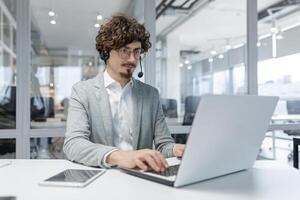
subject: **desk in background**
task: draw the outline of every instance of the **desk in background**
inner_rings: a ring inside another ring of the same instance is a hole
[[[197,200],[201,199],[210,200],[259,200],[280,200],[285,199],[294,200],[298,200],[300,196],[300,172],[293,168],[280,164],[275,161],[257,161],[254,168],[241,172],[202,182],[179,188],[174,188],[128,175],[116,169],[112,169],[108,171],[85,188],[74,188],[52,187],[39,186],[37,183],[46,178],[68,168],[81,169],[87,169],[87,167],[69,162],[65,160],[12,160],[12,164],[0,169],[0,196],[9,195],[16,195],[18,200],[52,200],[56,199],[69,200],[79,200],[86,199],[90,200],[109,199],[122,199],[139,200],[180,199]]]
[[[288,130],[300,130],[300,115],[274,115],[269,126],[269,131],[272,131],[272,144],[273,158],[275,161],[276,157],[276,153],[275,148],[276,146],[275,141],[276,135],[275,131],[278,130],[283,130],[281,131]],[[183,126],[181,120],[182,119],[174,118],[166,118],[167,123],[171,134],[187,134],[190,132],[191,126]],[[290,123],[290,121],[293,121],[298,123]]]

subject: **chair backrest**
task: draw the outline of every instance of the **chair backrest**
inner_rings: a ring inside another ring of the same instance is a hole
[[[287,100],[286,107],[287,105],[287,110],[288,114],[300,114],[300,100]]]
[[[0,129],[8,129],[15,128],[16,126],[16,86],[10,85],[6,85],[1,88],[0,99]]]
[[[167,117],[172,118],[176,118],[178,117],[177,108],[177,103],[176,99],[161,99],[161,101],[163,112],[166,118]]]
[[[193,121],[195,113],[196,113],[198,105],[200,101],[200,96],[187,96],[185,99],[185,112],[183,121],[183,125],[191,125]]]
[[[36,97],[31,97],[31,119],[37,121],[46,121],[47,118],[53,118],[55,115],[54,106],[54,102],[53,98],[49,97],[34,96]]]

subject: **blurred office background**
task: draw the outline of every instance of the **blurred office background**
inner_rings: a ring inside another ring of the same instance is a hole
[[[68,108],[68,103],[72,85],[78,81],[92,78],[104,69],[104,63],[99,59],[95,46],[95,37],[101,24],[114,13],[122,12],[135,17],[146,25],[152,36],[153,47],[143,61],[145,68],[145,77],[141,80],[159,89],[167,122],[171,129],[179,133],[182,127],[191,125],[198,104],[203,94],[252,94],[281,96],[271,123],[284,124],[290,127],[298,123],[300,112],[300,43],[298,39],[300,32],[300,0],[141,0],[115,0],[111,1],[99,0],[0,0],[0,147],[0,158],[63,158],[62,147]],[[300,135],[300,131],[285,129],[267,133],[260,152],[260,158],[275,158],[281,162],[289,164],[291,160],[292,138]],[[249,35],[253,33],[248,19],[257,15],[257,40],[249,39]],[[187,137],[185,130],[180,134],[174,134],[177,141],[184,143]],[[257,59],[251,60],[247,59],[253,50],[258,53]],[[248,7],[257,3],[257,9],[252,10]],[[257,80],[254,84],[249,80]],[[255,88],[253,93],[249,88]],[[251,67],[256,69],[251,72]]]

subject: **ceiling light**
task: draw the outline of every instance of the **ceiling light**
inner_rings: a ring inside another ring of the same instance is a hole
[[[191,64],[190,66],[189,64],[187,67],[188,70],[191,70],[192,68]]]
[[[55,14],[56,13],[52,10],[51,9],[48,13],[49,16],[53,17]]]
[[[224,55],[223,54],[219,54],[218,58],[221,59],[225,58],[224,57]]]
[[[214,50],[213,49],[210,53],[212,54],[210,55],[216,55],[218,53]]]
[[[231,44],[230,46],[229,44],[225,46],[225,48],[226,50],[230,50],[231,48]]]
[[[93,66],[93,62],[92,64],[91,60],[88,64],[88,66]]]
[[[191,62],[189,60],[185,60],[184,62],[185,64],[189,64]]]
[[[183,63],[181,63],[180,62],[179,67],[183,67]]]
[[[259,40],[256,45],[258,46],[256,47],[260,47],[261,46],[261,42]]]
[[[276,35],[276,39],[279,40],[283,39],[283,37],[281,33]]]
[[[95,28],[99,28],[100,26],[100,24],[99,23],[95,23],[94,26]]]
[[[98,16],[97,14],[97,20],[102,20],[103,18],[103,16],[99,14]]]
[[[279,32],[279,29],[276,27],[271,27],[270,30],[271,33],[275,34]]]
[[[213,61],[213,58],[209,58],[208,61],[210,63],[214,62]]]
[[[50,22],[50,24],[55,25],[56,24],[56,20],[52,19]]]

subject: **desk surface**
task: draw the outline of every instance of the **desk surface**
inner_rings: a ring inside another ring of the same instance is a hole
[[[39,186],[37,183],[46,178],[67,168],[89,168],[84,166],[75,164],[65,160],[12,160],[12,164],[6,167],[0,168],[0,196],[5,195],[16,195],[18,200],[52,200],[56,199],[69,200],[86,199],[90,200],[109,199],[128,199],[132,200],[137,199],[149,200],[168,199],[187,199],[191,200],[196,199],[216,200],[220,199],[225,200],[257,199],[276,200],[280,200],[284,199],[295,200],[300,198],[300,174],[298,170],[286,166],[282,166],[274,161],[257,161],[254,167],[249,170],[229,175],[180,188],[173,188],[132,176],[126,174],[116,169],[107,170],[106,173],[84,188],[74,188],[52,187]]]

